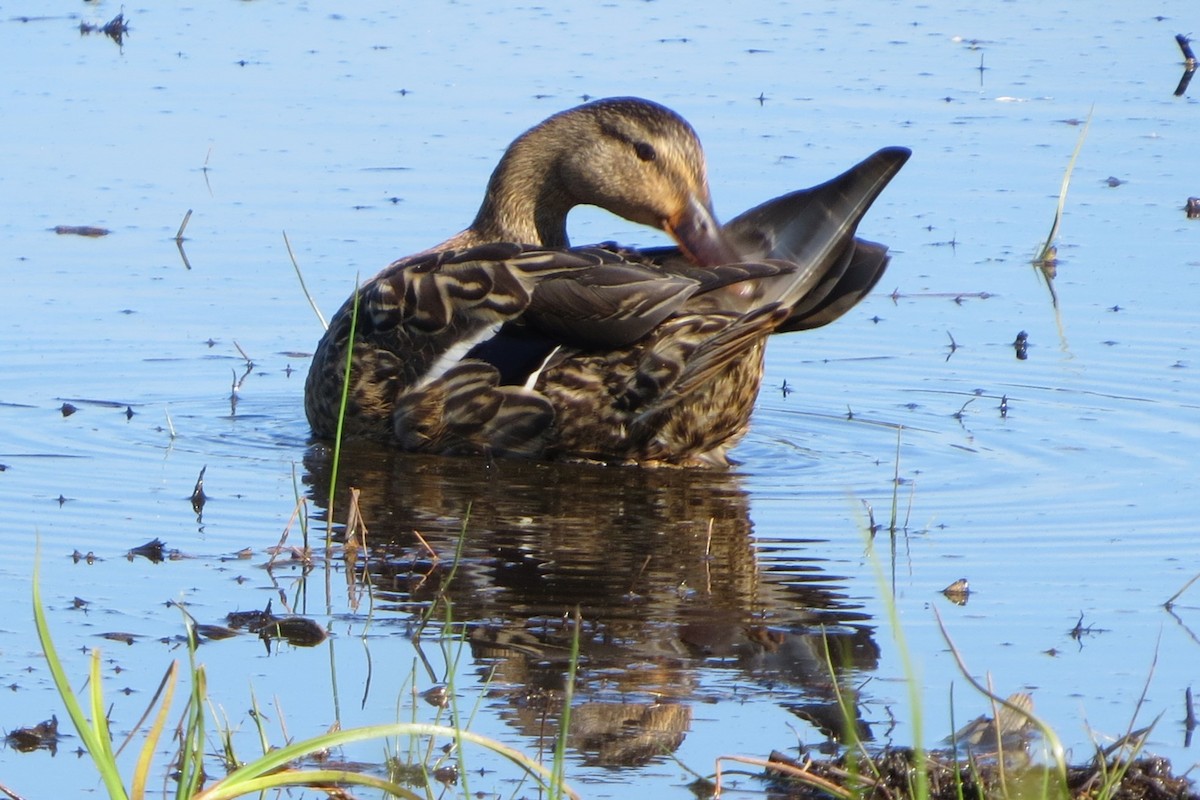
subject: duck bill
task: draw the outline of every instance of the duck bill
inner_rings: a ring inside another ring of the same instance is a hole
[[[715,266],[742,261],[741,257],[726,237],[708,205],[693,198],[685,209],[673,218],[667,220],[663,227],[677,241],[685,255],[698,266]]]

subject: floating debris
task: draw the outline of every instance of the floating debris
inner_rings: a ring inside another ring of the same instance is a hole
[[[226,621],[233,629],[244,628],[254,632],[275,618],[271,611],[271,602],[269,601],[265,611],[238,611],[227,614]]]
[[[77,407],[70,403],[64,402],[60,408],[60,411],[63,417],[68,417],[74,414],[78,410]]]
[[[204,476],[207,468],[206,464],[200,471],[192,493],[189,499],[193,510],[197,515],[201,514],[207,501],[207,497],[203,489]]]
[[[458,782],[458,770],[456,765],[452,764],[446,764],[435,769],[432,774],[434,779],[445,786],[455,786]]]
[[[758,765],[764,768],[763,778],[778,797],[792,799],[842,797],[893,798],[910,797],[917,766],[917,755],[910,749],[891,747],[868,756],[851,753],[835,759],[797,758],[775,750],[767,760],[740,758],[727,760]],[[1053,796],[1081,800],[1095,796],[1096,786],[1103,776],[1117,777],[1107,796],[1117,800],[1194,800],[1198,797],[1186,775],[1175,775],[1167,758],[1109,758],[1103,751],[1090,761],[1066,768],[1064,793],[1053,792]],[[1053,779],[1044,766],[1018,767],[984,759],[959,760],[949,756],[929,753],[924,761],[930,800],[960,800],[964,797],[1003,797],[1014,785],[1043,787]]]
[[[966,605],[970,594],[969,583],[966,578],[960,578],[946,587],[942,592],[949,600],[957,605],[962,606]]]
[[[1200,197],[1189,197],[1185,205],[1185,211],[1189,219],[1196,219],[1200,218]]]
[[[127,559],[131,561],[136,557],[140,556],[145,558],[153,563],[160,563],[165,560],[167,554],[164,543],[158,537],[144,544],[129,550],[126,555]]]
[[[425,691],[421,695],[422,699],[427,703],[438,708],[447,708],[450,704],[450,695],[444,685],[437,685]]]
[[[1185,34],[1176,34],[1175,39],[1184,57],[1184,71],[1174,93],[1175,96],[1183,96],[1186,92],[1197,67],[1197,60],[1195,55],[1190,46],[1190,40]]]
[[[79,27],[81,35],[86,35],[95,32],[100,32],[112,39],[119,46],[123,46],[123,39],[129,32],[129,25],[121,11],[118,15],[105,24],[100,26],[85,22],[81,22]]]
[[[230,612],[225,619],[232,629],[245,628],[248,632],[257,634],[269,645],[271,639],[282,639],[295,646],[310,647],[322,643],[327,637],[327,633],[319,624],[305,617],[295,616],[278,617],[271,613],[270,601],[264,611]]]
[[[93,551],[89,551],[85,554],[76,549],[73,552],[71,557],[74,563],[78,563],[81,561],[85,561],[88,565],[93,564],[100,559],[95,555]]]
[[[86,226],[58,225],[53,230],[56,234],[63,235],[74,235],[92,238],[102,237],[110,234],[111,230],[99,227]]]
[[[196,635],[205,639],[214,640],[221,640],[234,637],[238,635],[238,631],[226,626],[198,623],[193,626],[193,630]]]
[[[57,731],[57,717],[53,715],[51,719],[30,727],[17,728],[8,733],[6,737],[7,744],[19,752],[26,753],[42,749],[48,750],[52,755],[56,754],[59,737]]]
[[[1186,734],[1185,747],[1190,747],[1192,735],[1197,726],[1193,697],[1190,685],[1185,691],[1185,728]]]
[[[137,638],[134,634],[126,632],[118,632],[109,632],[98,634],[102,638],[132,646]]]
[[[947,334],[950,343],[947,345],[948,351],[945,361],[949,361],[954,354],[961,346],[954,338],[952,334],[947,330]]]
[[[258,631],[260,638],[269,643],[270,639],[283,639],[293,646],[304,647],[311,647],[322,643],[327,637],[325,630],[316,622],[308,618],[297,616],[291,616],[276,619],[265,625]]]
[[[1190,45],[1190,40],[1185,34],[1176,34],[1175,39],[1180,48],[1185,60],[1185,66],[1194,69],[1197,64],[1197,59]]]
[[[1026,331],[1022,330],[1017,335],[1013,343],[1017,360],[1026,360],[1028,357],[1027,349],[1028,339],[1028,335]]]
[[[1090,624],[1084,626],[1084,615],[1081,611],[1079,617],[1074,627],[1067,633],[1073,640],[1081,642],[1084,637],[1102,633],[1108,633],[1109,629],[1098,628]]]

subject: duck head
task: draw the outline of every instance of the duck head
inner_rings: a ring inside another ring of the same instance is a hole
[[[692,261],[703,266],[739,261],[736,251],[726,240],[713,214],[703,151],[694,130],[680,115],[658,104],[637,98],[610,98],[596,101],[556,114],[519,137],[506,151],[490,180],[484,202],[468,233],[477,241],[514,241],[556,247],[567,247],[566,220],[569,210],[578,205],[595,205],[634,222],[660,228],[672,236]]]

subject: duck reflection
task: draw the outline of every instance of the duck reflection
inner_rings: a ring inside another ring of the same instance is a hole
[[[336,496],[348,498],[350,486],[360,490],[359,507],[370,532],[368,568],[376,609],[418,615],[443,591],[453,603],[454,622],[464,625],[479,674],[509,702],[503,716],[530,737],[552,736],[561,708],[576,606],[581,614],[580,660],[571,725],[572,745],[596,764],[635,765],[678,747],[690,724],[692,704],[726,698],[701,682],[763,688],[833,738],[839,738],[837,689],[833,683],[876,668],[879,653],[869,616],[844,593],[840,577],[826,573],[823,559],[800,541],[769,549],[754,541],[747,494],[736,475],[721,471],[622,469],[504,459],[497,462],[404,454],[366,442],[344,448]],[[330,451],[318,445],[307,453],[305,481],[318,508],[327,509]],[[858,735],[870,738],[869,728],[856,717]],[[433,565],[425,544],[443,559]],[[824,538],[819,531],[803,534],[809,541]],[[461,558],[450,567],[461,537]]]

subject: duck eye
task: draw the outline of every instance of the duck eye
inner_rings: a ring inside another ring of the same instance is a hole
[[[643,161],[654,161],[657,156],[655,148],[649,143],[643,141],[639,141],[634,144],[635,151],[639,159]]]

